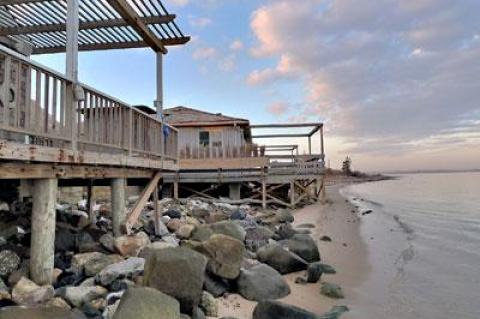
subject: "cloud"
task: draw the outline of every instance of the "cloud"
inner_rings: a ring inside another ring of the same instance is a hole
[[[191,26],[195,28],[203,28],[207,26],[212,24],[212,20],[208,18],[204,17],[196,17],[190,16],[188,19]]]
[[[225,72],[229,72],[234,70],[236,66],[236,58],[235,54],[228,54],[219,61],[219,69]]]
[[[347,143],[358,153],[362,149],[371,153],[372,148],[407,151],[415,149],[418,142],[439,134],[453,134],[460,129],[465,129],[464,118],[480,120],[480,107],[478,100],[480,89],[480,43],[478,36],[480,29],[480,2],[465,0],[454,1],[438,0],[399,1],[395,0],[363,1],[359,4],[358,0],[305,0],[300,2],[293,0],[279,0],[260,7],[252,13],[251,28],[258,42],[250,51],[253,56],[260,59],[277,59],[276,66],[252,71],[246,82],[251,85],[267,85],[282,79],[300,81],[305,96],[296,118],[326,118],[328,129]],[[468,143],[471,137],[463,139],[441,139],[450,142]]]
[[[201,60],[210,59],[216,56],[217,56],[218,53],[216,49],[212,47],[202,47],[195,49],[192,55],[192,58],[195,60]]]
[[[289,107],[288,103],[282,102],[275,102],[266,107],[267,112],[268,112],[276,116],[281,116],[285,114],[286,114],[289,109]]]
[[[237,39],[238,40],[234,40],[230,45],[230,49],[234,51],[238,51],[243,49],[244,47],[244,45],[242,41]]]
[[[168,6],[170,5],[182,7],[187,5],[191,1],[187,0],[166,0],[167,7]]]

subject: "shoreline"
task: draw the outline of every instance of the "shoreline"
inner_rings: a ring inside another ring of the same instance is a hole
[[[333,266],[338,272],[333,275],[323,275],[320,282],[315,284],[298,284],[294,282],[296,278],[304,275],[304,272],[293,273],[284,276],[290,286],[291,292],[288,296],[278,300],[285,303],[294,305],[320,315],[329,311],[334,305],[346,305],[351,309],[340,318],[351,319],[355,318],[355,309],[353,305],[358,298],[357,288],[368,278],[371,268],[368,258],[368,247],[361,236],[360,229],[361,217],[358,216],[356,207],[340,194],[340,189],[351,183],[336,183],[326,188],[328,200],[327,204],[315,204],[299,209],[294,212],[295,219],[293,227],[307,223],[314,224],[315,228],[310,229],[312,237],[318,245],[323,262]],[[230,316],[240,319],[250,319],[256,303],[243,299],[240,295],[232,294],[224,298],[219,298],[219,318]],[[328,282],[338,284],[342,287],[346,299],[331,299],[320,294],[321,282]],[[325,235],[331,238],[331,242],[323,241],[319,239]]]

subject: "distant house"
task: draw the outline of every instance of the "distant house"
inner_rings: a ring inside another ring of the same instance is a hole
[[[224,115],[220,113],[211,113],[182,106],[164,110],[164,117],[165,121],[179,130],[178,141],[178,146],[180,158],[185,159],[214,158],[249,157],[257,155],[258,151],[256,147],[252,144],[252,138],[249,120]]]

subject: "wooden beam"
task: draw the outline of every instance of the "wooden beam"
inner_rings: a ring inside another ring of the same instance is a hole
[[[45,0],[0,0],[0,6],[12,5],[25,4],[32,3],[45,2]]]
[[[79,51],[90,51],[111,50],[120,49],[141,48],[150,47],[147,43],[143,41],[128,41],[126,42],[98,43],[94,44],[87,44],[79,45]],[[33,54],[46,54],[61,53],[65,52],[65,46],[57,46],[53,47],[33,48]],[[180,37],[176,38],[158,40],[165,46],[171,46],[182,45],[190,41],[190,37]]]
[[[129,234],[131,227],[135,224],[139,217],[146,204],[152,193],[158,186],[158,184],[162,176],[162,172],[158,171],[152,178],[140,196],[135,205],[132,209],[127,218],[126,223],[126,229]]]
[[[147,25],[140,20],[140,18],[130,5],[128,4],[126,0],[106,0],[119,14],[139,35],[155,52],[161,52],[166,54],[168,51],[163,44],[150,30]]]
[[[58,24],[50,24],[30,26],[24,26],[2,27],[0,29],[0,36],[22,35],[29,34],[52,32],[57,32],[66,31],[67,25],[62,23]],[[121,27],[130,26],[124,19],[109,19],[100,21],[82,22],[79,23],[79,30],[87,30],[104,28]],[[146,25],[151,24],[162,24],[172,22],[176,17],[176,15],[170,14],[163,16],[142,17],[138,20]]]
[[[283,128],[302,127],[316,127],[323,126],[323,123],[317,123],[297,123],[277,124],[266,124],[250,125],[250,128]]]
[[[268,134],[264,135],[255,135],[251,137],[254,138],[258,138],[256,139],[265,138],[295,138],[308,137],[308,134]]]

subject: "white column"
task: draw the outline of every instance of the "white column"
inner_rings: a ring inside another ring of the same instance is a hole
[[[159,119],[162,117],[163,111],[163,98],[164,100],[163,91],[163,53],[157,51],[156,56],[156,88],[157,92],[156,96],[155,105],[157,116]]]
[[[77,107],[77,102],[75,96],[75,88],[78,81],[78,42],[79,20],[79,0],[68,0],[67,7],[66,34],[66,75],[72,82],[66,86],[66,126],[67,130],[71,135],[72,148],[75,152],[77,148],[77,135],[76,128],[77,130],[76,119],[77,115],[76,111]]]
[[[126,220],[126,180],[123,178],[115,178],[111,180],[111,200],[112,222],[113,232],[115,237],[122,236],[122,227]]]

